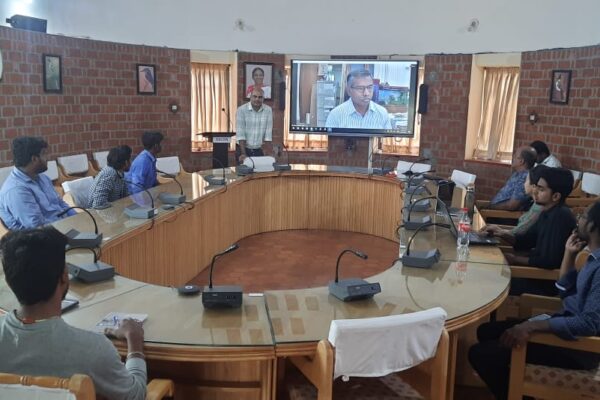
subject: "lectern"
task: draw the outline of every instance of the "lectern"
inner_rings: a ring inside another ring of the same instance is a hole
[[[232,136],[235,136],[236,132],[203,132],[202,136],[209,139],[209,142],[213,142],[213,157],[212,168],[220,168],[229,166],[228,161],[228,153],[230,141]],[[218,161],[219,161],[223,164],[219,165]]]

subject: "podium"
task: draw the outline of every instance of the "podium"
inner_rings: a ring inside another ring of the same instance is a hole
[[[229,166],[228,161],[228,152],[231,139],[232,136],[235,136],[236,132],[203,132],[202,136],[209,139],[209,142],[213,142],[213,150],[212,154],[213,158],[212,167],[215,168],[224,168]],[[219,161],[223,164],[219,165],[218,161]]]

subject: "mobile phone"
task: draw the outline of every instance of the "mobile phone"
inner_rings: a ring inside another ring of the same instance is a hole
[[[63,299],[61,303],[61,313],[64,313],[72,309],[78,305],[79,303],[79,301],[75,299]]]

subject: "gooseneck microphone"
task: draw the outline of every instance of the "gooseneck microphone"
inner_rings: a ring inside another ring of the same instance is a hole
[[[237,308],[242,305],[243,291],[241,287],[236,285],[220,286],[213,286],[213,272],[216,259],[239,248],[238,244],[233,244],[221,252],[213,256],[210,267],[209,274],[209,285],[204,287],[202,294],[202,302],[204,307],[208,309],[229,308]]]
[[[178,180],[175,174],[171,174],[157,169],[158,174],[159,172],[163,176],[172,179],[176,182],[180,189],[180,194],[178,195],[171,193],[166,192],[162,192],[159,194],[159,198],[163,203],[177,205],[186,202],[186,197],[184,193],[183,188],[181,184]]]
[[[224,107],[220,110],[223,112],[224,112],[227,118],[227,127],[228,125],[229,132],[233,132],[233,126],[231,120],[229,111],[225,108]]]
[[[391,156],[383,156],[385,157],[380,157],[380,171],[382,176],[387,174],[387,173],[391,172],[391,169],[386,170],[385,167],[386,161],[387,161],[393,157]]]
[[[281,143],[281,147],[284,151],[286,155],[286,164],[283,164],[275,162],[274,161],[273,166],[275,171],[284,171],[291,170],[291,166],[289,163],[289,152],[286,145],[283,143]]]
[[[125,214],[132,218],[141,219],[148,219],[152,218],[157,214],[157,210],[155,208],[154,199],[152,195],[149,190],[142,185],[135,182],[129,180],[123,179],[125,183],[133,185],[140,188],[147,194],[150,199],[151,203],[151,207],[142,207],[135,203],[128,206],[124,209]]]
[[[366,260],[368,256],[360,251],[352,249],[344,249],[339,255],[337,259],[335,273],[335,280],[330,282],[328,286],[330,294],[339,299],[346,302],[349,301],[365,299],[373,297],[376,294],[381,292],[381,288],[379,283],[370,283],[362,279],[352,278],[351,279],[339,280],[339,266],[341,258],[345,253],[350,252],[356,256]]]
[[[66,263],[68,271],[74,278],[86,283],[92,283],[99,282],[113,278],[115,273],[114,267],[110,265],[98,260],[98,254],[93,248],[83,247],[82,250],[89,250],[94,254],[93,263],[87,263],[79,265],[76,265],[69,262]],[[65,250],[68,251],[73,250],[73,248]]]
[[[404,175],[409,177],[415,173],[412,170],[415,164],[426,161],[428,161],[431,159],[428,157],[424,157],[416,160],[409,166],[408,170],[402,173]]]
[[[225,168],[223,164],[219,159],[215,157],[210,157],[215,161],[221,166],[222,170],[222,177],[218,177],[213,174],[208,174],[210,175],[203,176],[203,179],[211,185],[225,185],[226,181],[225,176]]]
[[[73,206],[66,209],[57,215],[59,217],[66,215],[70,210],[75,209],[79,209],[83,211],[92,219],[94,226],[94,233],[82,233],[75,229],[70,229],[65,235],[68,239],[68,244],[70,248],[79,248],[96,247],[100,246],[102,241],[103,235],[98,233],[98,226],[96,221],[93,215],[86,208],[77,206]]]
[[[410,249],[412,242],[419,232],[430,226],[438,226],[449,229],[449,224],[433,223],[429,222],[420,226],[410,238],[406,246],[406,250],[402,256],[401,259],[403,266],[421,268],[429,268],[439,261],[441,257],[440,251],[436,248],[424,251],[413,251],[411,255]]]

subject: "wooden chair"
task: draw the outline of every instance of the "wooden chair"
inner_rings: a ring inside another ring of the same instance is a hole
[[[11,385],[21,385],[35,391],[30,396],[22,398],[36,398],[37,391],[34,387],[62,389],[72,393],[77,400],[95,400],[96,396],[93,381],[88,375],[75,374],[70,378],[62,378],[46,376],[31,376],[0,373],[0,398],[10,398],[8,397],[2,397],[2,384]],[[173,397],[174,393],[174,384],[171,380],[163,379],[153,379],[147,386],[146,400],[158,400],[167,397]]]
[[[59,168],[59,183],[76,179],[87,176],[94,176],[96,175],[95,171],[91,168],[86,154],[76,154],[78,155],[73,155],[58,157],[57,160]]]
[[[417,362],[411,366],[407,367],[412,369],[378,378],[351,378],[349,383],[344,382],[340,379],[333,380],[335,365],[335,347],[327,340],[322,340],[318,343],[316,352],[313,358],[301,356],[289,357],[290,362],[297,367],[312,385],[300,385],[290,388],[290,400],[305,400],[312,399],[325,400],[350,398],[358,400],[368,397],[372,398],[374,390],[382,394],[377,398],[384,398],[387,391],[397,399],[411,399],[424,394],[429,398],[435,400],[445,400],[449,347],[449,337],[447,331],[442,328],[434,357],[421,363]],[[418,393],[415,388],[419,389]]]
[[[521,211],[513,211],[501,210],[489,209],[490,201],[478,200],[476,205],[481,215],[486,221],[491,218],[497,218],[514,221],[514,225],[516,225],[519,217],[525,212]]]
[[[565,204],[570,207],[586,207],[595,202],[600,200],[600,175],[588,172],[584,172],[581,181],[581,190],[582,196],[578,197],[574,197],[573,194],[567,198]],[[579,193],[575,193],[576,195]]]
[[[43,173],[50,178],[54,186],[54,188],[61,198],[64,194],[64,190],[61,187],[59,177],[60,179],[58,165],[56,160],[51,160],[47,162],[47,170]]]
[[[470,186],[474,185],[476,179],[476,175],[454,169],[449,180],[453,181],[459,188],[466,188]]]
[[[187,175],[191,175],[189,172],[185,171],[180,161],[178,156],[172,156],[170,157],[163,157],[157,158],[156,166],[157,170],[173,175],[179,178]],[[159,183],[167,183],[172,181],[172,179],[164,177],[159,173],[157,179],[158,179]]]
[[[13,165],[1,168],[0,169],[0,189],[4,183],[11,173],[14,167]]]
[[[77,179],[63,182],[62,184],[65,194],[63,197],[64,201],[71,206],[87,207],[87,205],[89,192],[95,178],[89,176]]]
[[[512,350],[509,393],[509,400],[521,400],[524,395],[542,399],[553,400],[600,399],[600,382],[598,378],[599,370],[586,371],[578,370],[571,370],[526,363],[527,345]],[[577,350],[600,353],[600,337],[594,337],[580,338],[576,341],[567,341],[549,333],[534,333],[528,342]],[[560,308],[561,303],[560,299],[529,295],[522,295],[520,315],[523,319],[542,312],[551,313]]]
[[[107,158],[109,151],[99,151],[101,152],[96,152],[92,153],[93,159],[90,163],[90,167],[96,172],[96,174],[100,172],[101,169],[107,166]]]

